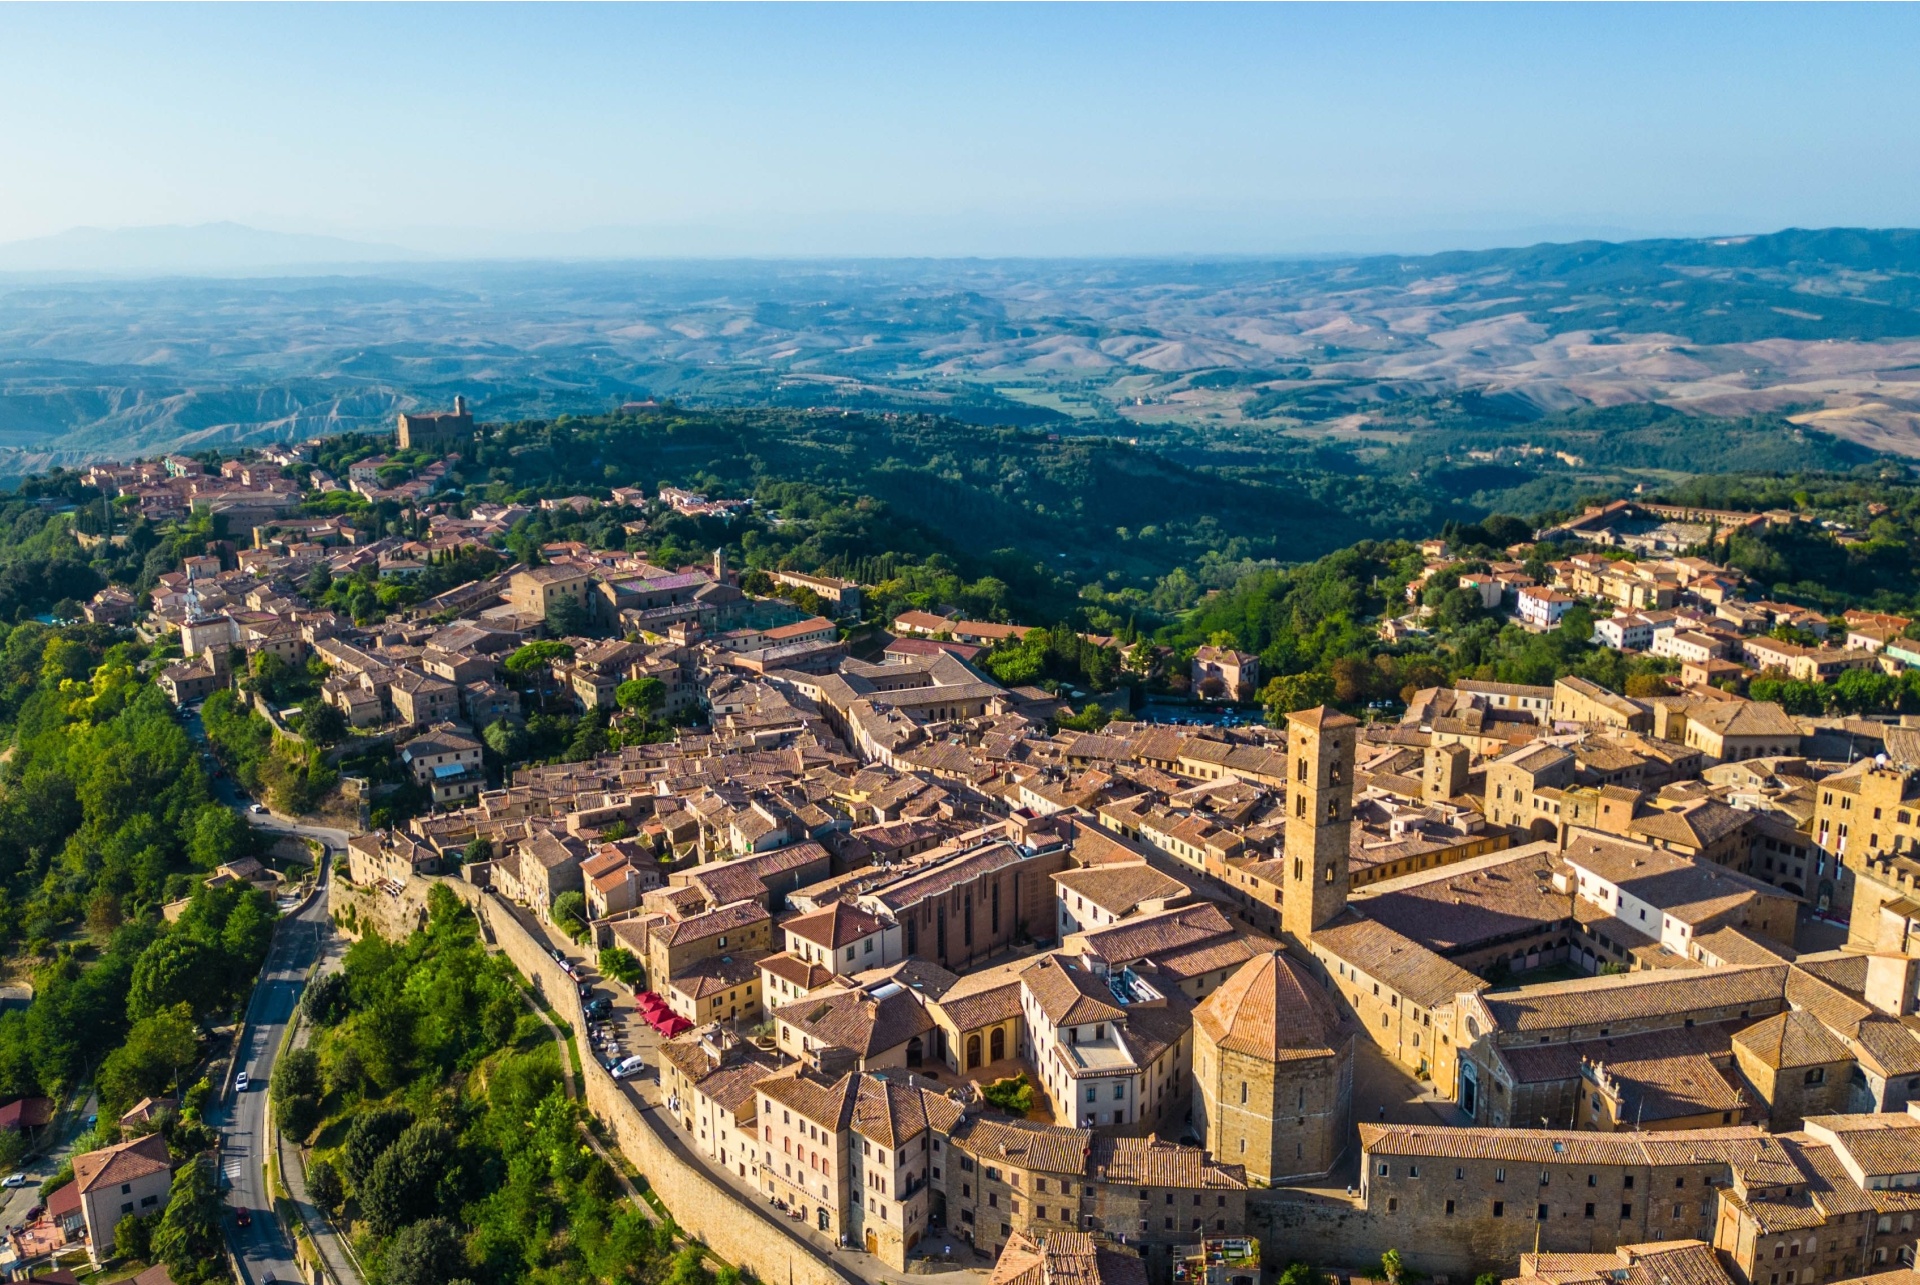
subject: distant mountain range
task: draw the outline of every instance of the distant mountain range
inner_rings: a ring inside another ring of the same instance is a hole
[[[418,263],[397,248],[212,226],[59,236],[0,248],[0,267],[32,259],[49,275],[0,277],[0,475],[109,455],[388,425],[395,410],[466,395],[485,419],[604,410],[651,395],[697,404],[938,411],[958,418],[1161,440],[1195,432],[1236,439],[1245,453],[1317,441],[1377,462],[1435,435],[1470,452],[1476,424],[1497,428],[1503,468],[1580,470],[1583,452],[1525,452],[1513,429],[1566,411],[1647,403],[1718,417],[1760,417],[1784,435],[1826,434],[1868,449],[1920,457],[1920,231],[1835,229],[1692,240],[1592,241],[1433,255],[1300,260],[881,260]],[[143,261],[208,266],[139,270],[90,281],[45,265]]]

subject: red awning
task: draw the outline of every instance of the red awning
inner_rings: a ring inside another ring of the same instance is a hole
[[[669,1014],[659,1029],[663,1035],[671,1038],[692,1028],[694,1024],[686,1019],[676,1014]]]

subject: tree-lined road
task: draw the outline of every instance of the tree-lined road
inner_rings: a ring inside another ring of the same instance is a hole
[[[235,1069],[247,1071],[252,1082],[247,1092],[231,1092],[209,1117],[222,1136],[221,1161],[224,1181],[231,1186],[226,1201],[233,1210],[248,1210],[250,1225],[242,1227],[230,1216],[227,1227],[228,1240],[240,1265],[244,1285],[300,1280],[290,1237],[274,1212],[263,1166],[273,1150],[267,1117],[268,1089],[274,1062],[313,963],[319,958],[328,931],[327,876],[333,851],[318,868],[319,889],[301,913],[280,924],[260,981],[248,1003],[246,1037]]]

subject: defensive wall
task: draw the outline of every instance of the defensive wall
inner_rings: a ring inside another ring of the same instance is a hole
[[[664,1134],[664,1126],[643,1110],[597,1061],[587,1054],[581,1058],[584,1103],[666,1207],[676,1224],[723,1260],[750,1271],[767,1285],[864,1285],[863,1280],[832,1263],[771,1212],[718,1181],[700,1162],[683,1156]],[[414,876],[398,895],[358,888],[347,896],[363,923],[375,923],[385,935],[404,935],[423,922],[428,892],[434,884],[446,886],[472,908],[499,950],[579,1037],[587,1025],[575,983],[534,936],[486,892],[458,878]]]

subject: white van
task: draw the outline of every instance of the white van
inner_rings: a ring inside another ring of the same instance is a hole
[[[616,1080],[621,1080],[629,1077],[639,1072],[643,1067],[643,1059],[636,1055],[626,1058],[614,1066],[611,1073]]]

